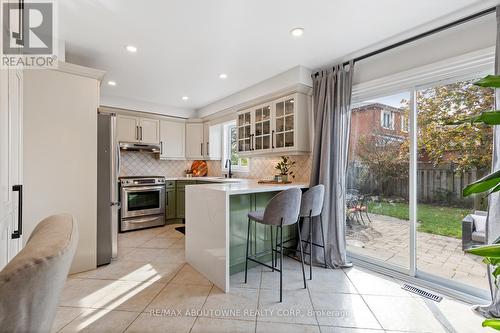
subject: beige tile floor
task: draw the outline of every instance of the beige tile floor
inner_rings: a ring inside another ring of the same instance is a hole
[[[455,300],[445,299],[440,303],[431,302],[401,290],[400,285],[395,279],[368,271],[358,267],[344,270],[334,270],[315,267],[313,271],[313,280],[308,282],[308,289],[303,289],[300,265],[294,260],[284,260],[284,303],[279,303],[278,281],[279,275],[266,268],[255,268],[249,271],[249,282],[244,285],[242,272],[231,277],[231,293],[225,294],[191,267],[184,260],[184,236],[170,226],[119,235],[119,259],[99,269],[70,276],[67,281],[53,327],[53,332],[231,332],[415,332],[482,332],[481,319],[470,310],[470,305]]]

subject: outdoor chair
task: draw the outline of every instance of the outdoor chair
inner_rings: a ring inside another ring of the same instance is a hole
[[[478,245],[482,245],[486,243],[486,224],[487,212],[483,211],[475,211],[474,213],[466,216],[462,221],[462,250],[466,251],[465,250],[473,246]]]

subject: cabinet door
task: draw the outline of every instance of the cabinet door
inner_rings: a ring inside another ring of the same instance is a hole
[[[185,189],[183,188],[184,189],[179,189],[177,190],[176,201],[176,214],[177,218],[185,218]]]
[[[238,152],[250,152],[252,149],[252,110],[247,110],[249,111],[242,112],[238,114],[237,126],[238,130],[237,137],[238,135]]]
[[[204,159],[203,128],[203,123],[187,123],[186,126],[186,158],[191,159]]]
[[[274,135],[273,140],[274,148],[280,150],[287,150],[295,146],[295,100],[293,97],[281,99],[274,103]]]
[[[160,142],[159,135],[159,120],[155,119],[141,118],[140,121],[140,141],[143,143],[153,144],[157,144]]]
[[[22,184],[22,135],[23,75],[22,70],[6,70],[0,70],[0,270],[21,250],[22,244],[22,235],[18,238],[13,237],[13,232],[18,231],[19,203],[19,198],[20,192],[14,192],[14,185],[18,185]]]
[[[221,123],[216,125],[212,125],[208,127],[208,140],[206,143],[207,158],[211,160],[221,160],[222,156],[221,149],[222,151],[222,127]]]
[[[186,127],[185,123],[174,122],[170,121],[163,121],[163,119],[160,123],[160,137],[161,153],[160,158],[171,159],[185,159],[185,141],[186,137],[185,132]]]
[[[118,142],[139,142],[139,119],[136,117],[124,115],[117,115],[117,138]]]
[[[260,107],[259,107],[254,110],[254,134],[252,146],[253,150],[261,152],[271,150],[271,105],[265,105]]]
[[[166,191],[166,219],[172,219],[176,218],[176,193],[175,189],[169,189],[167,190]]]
[[[203,142],[204,146],[203,151],[204,158],[208,160],[210,159],[210,146],[211,142],[210,137],[210,124],[208,123],[204,123],[203,126]]]

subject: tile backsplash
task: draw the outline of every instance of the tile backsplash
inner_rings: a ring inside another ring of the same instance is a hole
[[[254,157],[250,158],[250,163],[249,172],[234,173],[236,178],[241,178],[264,179],[273,177],[276,173],[275,166],[282,159],[278,156],[271,157]],[[289,156],[296,163],[293,169],[295,176],[294,181],[303,182],[308,182],[311,174],[311,161],[312,163],[311,155],[301,155],[297,156]]]
[[[121,151],[121,163],[120,176],[147,176],[184,177],[184,170],[191,167],[192,161],[167,161],[156,159],[153,154],[139,152]],[[275,166],[280,159],[279,155],[274,157],[254,157],[250,158],[249,172],[241,173],[235,172],[234,177],[239,178],[262,179],[271,177],[276,173]],[[310,155],[302,155],[300,156],[290,156],[296,163],[294,170],[296,174],[295,181],[309,181],[312,160]],[[207,161],[208,169],[208,176],[222,176],[221,161]]]

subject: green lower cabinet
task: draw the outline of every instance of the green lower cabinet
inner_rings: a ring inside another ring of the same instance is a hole
[[[176,210],[177,218],[185,219],[185,186],[189,185],[193,185],[196,184],[196,180],[180,180],[176,182]]]
[[[176,192],[175,188],[171,189],[167,188],[165,193],[166,201],[166,218],[167,220],[174,219],[177,217],[177,212],[176,214],[177,209],[176,204]]]
[[[185,189],[179,189],[178,188],[176,197],[177,197],[176,202],[177,210],[176,208],[177,214],[177,218],[185,218]]]
[[[249,211],[256,210],[263,210],[269,201],[277,192],[269,192],[265,193],[235,195],[230,196],[230,275],[244,270],[245,266],[246,252],[246,245],[248,222],[247,215]],[[257,223],[252,222],[250,232],[252,236],[249,249],[250,254],[257,253],[271,249],[271,227]],[[296,225],[283,227],[283,240],[294,239],[295,235]],[[267,263],[271,266],[271,255],[270,253],[259,258],[259,260]],[[276,235],[279,228],[273,227],[273,238],[276,239]],[[293,247],[295,242],[292,241],[284,245]],[[249,261],[249,267],[253,267],[258,264]]]

